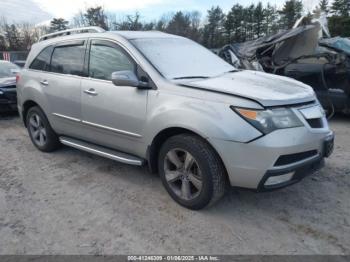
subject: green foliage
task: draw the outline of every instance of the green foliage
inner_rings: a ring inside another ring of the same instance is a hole
[[[331,9],[331,13],[336,16],[348,17],[350,14],[350,1],[348,0],[334,0],[332,3]]]
[[[285,3],[282,10],[279,12],[281,16],[281,21],[284,29],[288,29],[292,28],[296,21],[301,17],[303,9],[303,4],[301,0],[289,0],[285,2]]]
[[[39,36],[48,32],[64,30],[70,27],[95,26],[99,26],[107,30],[155,30],[162,31],[190,38],[210,48],[219,48],[226,44],[248,41],[264,36],[273,34],[281,30],[289,29],[293,26],[297,19],[301,17],[303,10],[302,0],[286,0],[282,8],[279,10],[274,6],[268,3],[264,4],[260,2],[248,5],[234,4],[230,10],[225,14],[219,6],[215,6],[208,10],[205,20],[201,20],[201,15],[198,11],[189,12],[179,11],[172,14],[163,15],[160,19],[145,23],[142,19],[141,14],[137,12],[133,15],[128,15],[117,22],[116,15],[111,13],[106,13],[102,6],[91,7],[82,12],[80,12],[72,19],[71,24],[62,18],[54,18],[51,22],[49,27],[37,27],[21,24],[15,25],[6,23],[6,21],[0,21],[0,50],[26,50],[37,40]],[[320,0],[315,10],[307,15],[310,22],[313,17],[318,17],[323,12],[328,13],[329,26],[332,36],[337,36],[350,37],[350,0]]]
[[[163,21],[158,22],[156,29],[161,31],[165,31],[169,33],[186,37],[192,39],[196,41],[200,41],[200,28],[199,30],[200,24],[200,16],[199,12],[182,12],[180,11],[175,13],[169,22]]]
[[[242,26],[242,22],[245,18],[244,13],[245,15],[244,7],[239,4],[235,4],[231,9],[227,15],[226,20],[224,26],[228,36],[228,40],[231,42],[232,41],[236,41],[241,42],[244,38],[245,40],[244,31],[245,31]]]
[[[65,30],[69,27],[68,26],[69,22],[62,18],[53,18],[50,23],[50,31],[53,32]]]
[[[213,7],[209,10],[208,11],[207,18],[207,22],[203,30],[203,44],[210,48],[217,48],[221,46],[225,43],[225,39],[224,35],[225,29],[224,25],[225,23],[225,15],[222,10],[218,5],[217,7]]]
[[[167,32],[178,35],[183,36],[187,36],[189,33],[191,25],[189,17],[182,12],[180,11],[176,13],[175,14],[172,19],[169,23],[166,29]]]
[[[350,16],[333,16],[328,19],[329,27],[332,36],[350,37]]]
[[[12,24],[10,25],[6,24],[4,29],[5,31],[5,36],[7,40],[8,44],[8,49],[10,50],[17,51],[22,49],[23,47],[22,43],[22,39],[19,31],[16,25]]]
[[[262,36],[274,33],[278,30],[278,14],[276,8],[268,4],[265,7],[260,1],[256,6],[252,5],[245,7],[239,4],[234,5],[228,13],[226,18],[225,25],[226,32],[228,36],[228,40],[231,42],[243,42],[249,40],[255,39]]]
[[[329,1],[327,0],[320,0],[319,6],[318,6],[321,12],[323,12],[328,13],[329,11]]]
[[[85,20],[86,25],[91,26],[98,26],[106,30],[108,30],[107,21],[107,17],[102,6],[98,6],[96,7],[91,7],[87,9],[83,16]]]
[[[126,20],[122,21],[121,23],[117,23],[115,28],[113,29],[118,30],[129,30],[133,31],[142,30],[144,26],[140,21],[140,14],[137,12],[136,11],[135,15],[130,15],[126,16]],[[148,29],[150,30],[154,29],[152,28]],[[149,25],[146,26],[149,28]]]

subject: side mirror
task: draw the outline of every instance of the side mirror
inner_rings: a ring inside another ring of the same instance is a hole
[[[112,73],[111,79],[114,85],[119,86],[126,86],[139,87],[140,83],[140,82],[135,73],[131,71],[118,71]]]

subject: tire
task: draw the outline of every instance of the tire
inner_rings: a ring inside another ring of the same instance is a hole
[[[198,210],[206,207],[215,203],[224,195],[226,186],[226,172],[222,162],[219,156],[207,142],[198,136],[187,134],[181,134],[169,138],[161,147],[158,160],[158,168],[162,182],[170,196],[179,204],[189,209]]]
[[[57,135],[52,128],[45,114],[39,107],[35,106],[35,107],[30,108],[26,116],[26,124],[29,135],[32,142],[40,151],[45,152],[50,152],[54,151],[60,147],[60,143]]]

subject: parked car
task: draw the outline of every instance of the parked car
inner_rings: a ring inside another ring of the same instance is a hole
[[[25,64],[26,61],[24,60],[16,60],[12,62],[21,68],[23,68]]]
[[[33,45],[25,66],[18,77],[18,109],[34,145],[41,151],[50,152],[55,150],[62,144],[125,163],[139,166],[147,164],[152,172],[158,172],[167,191],[176,202],[190,209],[200,209],[215,202],[224,195],[226,184],[261,191],[272,190],[293,184],[322,166],[325,158],[332,153],[334,136],[328,125],[323,110],[310,87],[291,79],[253,71],[240,71],[200,45],[186,38],[158,32],[100,32],[53,37]]]
[[[20,70],[20,68],[16,65],[10,62],[6,61],[0,60],[0,112],[16,111],[17,109],[16,83],[16,75]]]
[[[300,19],[294,28],[271,36],[266,36],[255,40],[242,43],[236,43],[223,47],[219,52],[219,56],[239,68],[262,71],[269,73],[290,77],[309,85],[314,89],[323,107],[331,113],[338,112],[350,113],[350,40],[346,38],[334,37],[336,38],[330,38],[325,18],[306,24],[305,19]],[[328,38],[320,37],[325,34]]]

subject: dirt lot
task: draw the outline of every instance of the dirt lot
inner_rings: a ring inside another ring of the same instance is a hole
[[[17,116],[1,116],[0,124],[0,254],[163,254],[194,253],[218,254],[350,254],[350,118],[338,117],[330,123],[336,134],[336,151],[323,170],[296,185],[276,192],[260,194],[247,191],[231,190],[219,204],[207,210],[195,212],[184,209],[173,202],[163,188],[158,177],[148,173],[147,169],[128,166],[66,147],[52,154],[45,154],[37,151],[31,143],[25,130]]]

